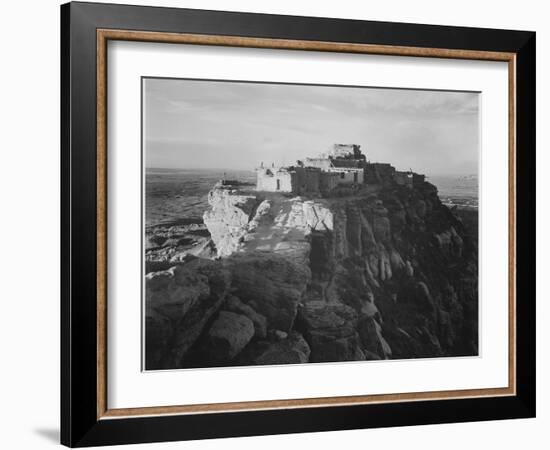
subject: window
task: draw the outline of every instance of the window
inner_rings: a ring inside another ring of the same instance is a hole
[[[341,179],[345,179],[345,173],[343,172],[341,172],[340,177]]]

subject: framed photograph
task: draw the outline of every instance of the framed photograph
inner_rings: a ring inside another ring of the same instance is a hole
[[[70,447],[535,417],[535,32],[69,2],[61,7],[62,245],[61,352],[62,356],[61,441]]]

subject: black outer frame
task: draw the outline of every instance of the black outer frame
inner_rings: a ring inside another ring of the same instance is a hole
[[[534,417],[536,408],[535,387],[535,66],[535,33],[531,32],[259,14],[73,2],[61,6],[61,443],[71,447],[275,434]],[[505,52],[516,53],[516,155],[517,323],[516,396],[425,401],[239,412],[104,419],[97,420],[96,243],[96,32],[100,28],[322,41]]]

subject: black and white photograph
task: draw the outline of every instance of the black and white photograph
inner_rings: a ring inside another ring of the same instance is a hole
[[[123,450],[371,450],[427,450],[522,449],[526,444],[550,441],[550,326],[544,326],[550,315],[550,214],[547,170],[550,166],[550,37],[546,3],[533,0],[494,3],[467,0],[453,6],[433,0],[379,2],[268,0],[104,0],[76,1],[34,0],[4,3],[2,93],[2,251],[2,427],[0,450],[36,450],[125,446]]]
[[[152,370],[477,356],[479,352],[478,319],[478,177],[480,154],[480,94],[476,92],[444,91],[162,78],[142,78],[143,235],[144,370]]]

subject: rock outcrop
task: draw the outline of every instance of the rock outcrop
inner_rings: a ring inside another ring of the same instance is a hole
[[[474,355],[478,352],[477,317],[477,229],[468,229],[457,216],[441,203],[434,186],[425,182],[412,189],[397,185],[367,186],[353,193],[331,198],[311,198],[251,191],[241,186],[220,183],[213,188],[209,196],[210,210],[206,211],[203,218],[210,234],[209,252],[196,253],[187,251],[184,258],[165,262],[172,267],[149,273],[146,278],[146,364],[147,368],[200,367],[222,365],[273,364]]]
[[[205,326],[214,314],[217,313],[226,297],[230,282],[229,273],[216,262],[197,258],[184,265],[179,265],[165,271],[150,273],[146,277],[146,369],[178,367],[186,354],[201,334]]]
[[[301,312],[302,320],[302,327],[306,332],[306,337],[311,347],[311,362],[349,361],[365,359],[360,345],[359,336],[357,332],[357,314],[354,309],[341,303],[330,303],[320,300],[314,300],[306,303]]]
[[[258,205],[258,200],[256,196],[243,194],[233,186],[220,183],[208,194],[208,202],[212,208],[203,214],[203,220],[209,231],[216,246],[218,256],[229,256],[238,249],[246,234],[248,224],[254,211]]]
[[[209,230],[200,218],[192,218],[149,226],[146,229],[144,243],[146,273],[167,269],[186,260],[187,257],[193,256],[209,258],[215,254],[215,250],[212,243]]]
[[[222,363],[230,361],[248,344],[254,335],[255,330],[253,322],[246,316],[226,311],[220,311],[218,316],[209,329],[207,333],[207,341],[204,346],[206,354],[206,358],[214,363]]]

